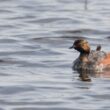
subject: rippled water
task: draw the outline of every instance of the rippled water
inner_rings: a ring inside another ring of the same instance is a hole
[[[88,10],[84,11],[84,5],[83,0],[0,0],[0,110],[89,110],[110,110],[110,106],[109,102],[110,98],[110,77],[106,77],[100,76],[96,77],[92,77],[92,82],[83,82],[78,79],[78,73],[71,70],[72,63],[76,58],[79,54],[74,50],[69,50],[68,48],[73,42],[73,41],[79,37],[83,37],[87,39],[90,43],[93,50],[97,44],[101,44],[104,51],[110,51],[109,46],[110,48],[110,0],[89,0]]]

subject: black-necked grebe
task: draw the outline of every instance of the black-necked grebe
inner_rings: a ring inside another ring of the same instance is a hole
[[[91,50],[90,47],[89,43],[85,40],[83,39],[78,39],[80,40],[75,40],[75,42],[73,44],[70,48],[71,49],[73,48],[79,52],[80,52],[80,53],[79,57],[75,60],[73,65],[73,69],[79,71],[87,71],[91,72],[89,71],[101,72],[106,68],[110,67],[110,54],[106,54],[105,52],[101,51],[101,46],[99,46],[101,45],[97,46],[96,50]]]

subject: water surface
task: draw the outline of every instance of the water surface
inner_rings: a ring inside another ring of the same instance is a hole
[[[105,78],[102,76],[92,77],[92,82],[83,82],[79,80],[78,73],[72,70],[72,62],[77,58],[79,54],[74,50],[70,50],[68,49],[77,38],[83,38],[87,39],[90,43],[92,49],[95,49],[98,44],[102,44],[102,49],[106,51],[110,51],[109,46],[110,48],[110,22],[109,24],[110,16],[110,0],[95,0],[89,1],[88,10],[84,11],[84,4],[82,0],[0,0],[0,110],[89,110],[109,110],[110,108],[109,99],[110,101],[110,78]]]

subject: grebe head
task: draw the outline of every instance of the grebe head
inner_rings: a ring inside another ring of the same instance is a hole
[[[101,45],[98,45],[96,49],[96,51],[100,51],[101,49]]]
[[[90,48],[89,44],[86,40],[82,39],[77,39],[79,40],[75,40],[73,44],[70,48],[71,50],[73,48],[81,53],[84,53],[89,54],[90,52]]]

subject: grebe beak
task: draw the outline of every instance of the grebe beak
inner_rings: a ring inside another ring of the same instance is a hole
[[[75,46],[73,45],[70,47],[68,48],[71,49],[75,48]]]

